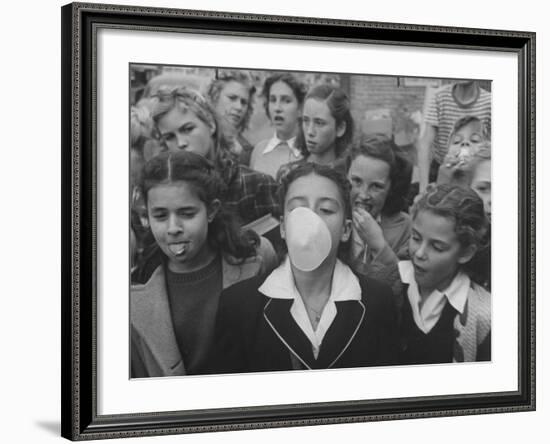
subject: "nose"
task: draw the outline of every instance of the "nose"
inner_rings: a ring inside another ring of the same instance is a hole
[[[371,197],[366,184],[362,184],[364,185],[360,185],[356,186],[357,194],[357,196],[360,200],[365,201],[370,200]]]
[[[304,128],[304,132],[307,134],[305,135],[314,136],[314,126],[312,122],[305,122],[303,124]]]
[[[275,112],[281,112],[282,107],[281,106],[281,101],[277,100],[273,102],[273,107]]]
[[[175,214],[171,214],[168,218],[168,224],[167,233],[170,235],[175,235],[179,234],[183,232],[183,228],[180,223],[176,215]]]
[[[420,260],[425,260],[426,258],[426,247],[425,243],[421,243],[418,247],[414,253],[415,257]]]
[[[178,149],[181,150],[186,149],[188,145],[188,142],[187,137],[181,134],[178,134],[177,137],[177,141]]]

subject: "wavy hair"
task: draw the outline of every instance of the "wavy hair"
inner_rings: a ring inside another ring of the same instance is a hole
[[[140,188],[146,204],[148,191],[156,185],[184,182],[189,183],[197,197],[207,205],[210,205],[213,200],[218,199],[221,205],[213,220],[209,223],[208,232],[208,242],[213,249],[221,251],[227,257],[243,261],[247,258],[256,254],[256,248],[259,244],[259,237],[252,230],[242,231],[234,214],[226,210],[223,202],[226,191],[226,186],[218,173],[212,164],[202,156],[188,151],[179,151],[177,152],[164,152],[158,155],[145,164],[142,174]]]
[[[412,165],[406,158],[396,153],[396,146],[391,138],[383,134],[367,134],[362,136],[358,143],[352,147],[349,154],[346,158],[346,172],[349,172],[352,162],[359,156],[363,156],[381,160],[387,163],[390,168],[389,176],[390,184],[390,188],[381,212],[389,217],[401,211],[406,207],[408,195],[412,179]]]
[[[249,74],[245,71],[233,70],[224,70],[219,73],[218,77],[212,80],[208,87],[206,94],[211,103],[215,105],[218,101],[223,88],[230,82],[236,82],[244,86],[248,92],[248,105],[238,129],[239,133],[248,128],[249,122],[254,110],[253,99],[256,89]]]
[[[160,86],[151,98],[151,115],[154,125],[152,135],[162,143],[162,138],[158,129],[158,123],[161,118],[175,107],[183,112],[192,111],[201,121],[214,130],[212,137],[214,149],[213,156],[214,163],[219,172],[227,165],[227,159],[231,156],[228,147],[229,145],[222,132],[215,113],[209,102],[197,91],[186,86],[176,85],[178,86]]]
[[[284,72],[286,73],[276,73],[270,76],[265,79],[261,94],[264,100],[264,108],[267,116],[271,118],[269,110],[269,99],[271,87],[277,82],[283,82],[292,90],[300,107],[303,105],[307,90],[306,85],[295,77],[294,75]]]
[[[353,138],[354,124],[350,109],[350,100],[347,94],[341,88],[328,84],[320,84],[310,89],[305,98],[304,102],[310,99],[315,99],[326,103],[333,118],[335,119],[336,127],[345,124],[345,131],[343,135],[335,139],[335,153],[337,158],[342,156],[348,148],[351,143]],[[303,156],[307,158],[309,154],[305,142],[305,137],[302,130],[299,147]]]
[[[464,247],[472,245],[476,247],[476,252],[473,258],[467,263],[460,266],[476,281],[480,258],[486,258],[483,253],[489,246],[489,240],[487,235],[489,227],[489,223],[485,214],[483,202],[479,196],[470,188],[444,184],[440,184],[427,191],[413,207],[412,214],[413,220],[422,211],[428,211],[439,216],[452,220],[455,224],[455,232],[460,243]]]

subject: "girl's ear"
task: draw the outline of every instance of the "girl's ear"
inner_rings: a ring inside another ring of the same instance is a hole
[[[207,210],[207,217],[208,223],[212,222],[216,216],[221,207],[221,203],[219,199],[215,199],[208,205]]]
[[[351,235],[352,229],[352,220],[350,219],[345,219],[344,221],[342,233],[340,240],[342,242],[347,242],[349,239]]]
[[[280,222],[279,227],[280,225],[280,231],[281,237],[284,241],[285,237],[285,234],[284,219],[282,215],[280,218]]]
[[[337,138],[341,137],[345,134],[347,126],[346,122],[344,121],[343,121],[337,126],[336,130],[336,134]]]
[[[217,128],[216,125],[216,124],[214,121],[209,125],[210,129],[210,134],[212,137],[215,133]]]
[[[477,251],[477,246],[473,245],[475,244],[471,244],[466,247],[463,247],[459,257],[458,258],[458,263],[462,265],[467,263],[468,262],[473,258]]]

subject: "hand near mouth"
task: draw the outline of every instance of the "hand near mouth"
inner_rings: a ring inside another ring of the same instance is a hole
[[[381,251],[385,247],[386,243],[382,229],[373,217],[364,208],[356,207],[353,211],[353,225],[359,236],[372,252],[375,255]]]

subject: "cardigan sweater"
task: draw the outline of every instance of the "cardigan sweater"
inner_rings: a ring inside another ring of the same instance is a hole
[[[442,360],[437,362],[458,362],[491,361],[491,295],[482,287],[475,283],[471,282],[464,310],[462,314],[451,308],[449,303],[447,302],[442,314],[440,321],[448,325],[445,329],[447,335],[452,335],[445,339],[439,331],[440,343],[445,341],[452,348],[448,352],[449,359]],[[407,327],[409,317],[412,318],[411,309],[407,295],[408,285],[403,286],[404,303],[400,323],[401,363],[433,363],[429,353],[422,353],[415,356],[410,349],[413,338],[408,335],[415,333],[412,329]],[[453,312],[450,320],[443,315]]]
[[[164,265],[160,265],[153,273],[148,281],[144,284],[132,285],[130,294],[131,354],[131,377],[137,377],[179,376],[187,374],[185,366],[178,344],[172,320],[169,300],[167,292]],[[241,264],[235,263],[227,258],[222,258],[222,288],[227,288],[235,283],[272,270],[277,264],[276,256],[272,246],[266,239],[262,238],[257,251],[257,255],[247,259]]]

